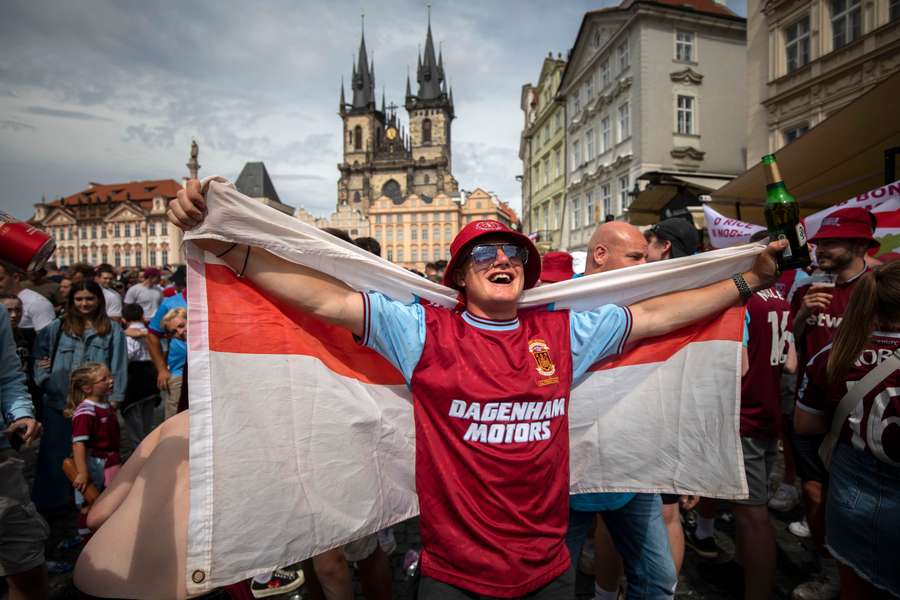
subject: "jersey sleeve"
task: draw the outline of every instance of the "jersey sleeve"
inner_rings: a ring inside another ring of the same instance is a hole
[[[808,413],[818,415],[825,415],[829,407],[827,376],[827,363],[831,344],[817,354],[808,362],[801,381],[797,397],[797,408]]]
[[[74,415],[72,419],[72,442],[88,442],[90,439],[95,417],[89,412],[85,411]]]
[[[595,362],[622,352],[632,327],[632,316],[629,308],[612,305],[605,305],[594,310],[571,312],[569,320],[571,350],[572,354],[573,382],[579,380]]]
[[[750,335],[750,329],[751,318],[749,308],[745,312],[744,323],[742,337],[742,345],[745,349],[748,347]]]
[[[362,293],[364,304],[364,334],[360,341],[363,345],[376,351],[394,365],[403,375],[408,384],[411,382],[412,374],[422,355],[425,341],[425,317],[424,308],[417,302],[406,304],[393,300],[377,292]]]

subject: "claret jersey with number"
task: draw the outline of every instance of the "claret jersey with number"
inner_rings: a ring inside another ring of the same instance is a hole
[[[792,324],[789,305],[776,287],[754,293],[747,302],[749,371],[742,379],[741,396],[740,430],[743,437],[773,439],[779,436],[781,428],[781,402],[780,379],[792,338]]]
[[[564,541],[568,520],[569,470],[568,403],[571,386],[596,361],[620,352],[631,328],[630,311],[612,305],[588,312],[529,310],[508,321],[492,321],[436,307],[397,303],[375,292],[363,295],[366,309],[364,343],[386,357],[405,375],[413,395],[416,438],[416,486],[419,499],[422,543],[421,574],[478,594],[506,598],[523,596],[543,586],[569,569],[570,559]]]
[[[847,308],[852,293],[859,278],[867,268],[848,281],[834,285],[831,301],[827,309],[814,313],[807,317],[804,331],[801,339],[796,340],[798,356],[802,367],[823,348],[831,342]],[[801,306],[804,297],[811,287],[810,283],[806,284],[797,289],[791,301],[791,314],[794,319]]]
[[[895,370],[868,393],[862,399],[852,410],[841,431],[840,440],[851,445],[857,449],[867,451],[880,460],[895,465],[900,465],[900,370]],[[809,362],[801,389],[798,409],[826,417],[829,429],[836,407],[849,388],[890,356],[900,345],[900,332],[875,332],[869,339],[859,357],[839,381],[832,384],[828,382],[826,368],[832,349],[830,344]]]

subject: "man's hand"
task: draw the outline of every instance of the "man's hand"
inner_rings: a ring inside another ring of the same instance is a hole
[[[7,428],[6,433],[19,435],[26,447],[30,446],[31,442],[37,439],[42,434],[42,428],[41,424],[32,418],[22,418],[15,421]]]
[[[72,482],[72,486],[76,489],[83,494],[87,486],[88,478],[86,473],[79,472]]]
[[[762,253],[758,255],[750,271],[744,274],[745,279],[752,290],[755,291],[766,289],[774,285],[778,275],[777,262],[777,255],[788,246],[788,240],[777,240],[770,243]]]
[[[812,285],[803,298],[802,305],[802,310],[809,314],[816,313],[822,311],[827,310],[831,303],[833,287],[829,287]]]
[[[680,509],[685,511],[693,509],[699,502],[701,496],[693,495],[683,495],[679,497],[679,505]]]
[[[129,328],[124,331],[125,335],[132,338],[141,338],[145,337],[149,334],[146,330],[134,328]]]
[[[37,366],[42,369],[49,369],[51,365],[51,362],[49,357],[44,357],[37,360]]]
[[[199,180],[193,179],[187,182],[186,187],[178,191],[175,199],[170,201],[167,216],[171,222],[184,231],[189,230],[201,222],[205,218],[206,204]]]
[[[171,375],[168,369],[164,369],[158,372],[157,381],[157,386],[159,390],[164,391],[168,391],[168,381]]]

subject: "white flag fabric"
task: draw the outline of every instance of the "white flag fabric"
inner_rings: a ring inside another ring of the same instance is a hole
[[[414,475],[415,440],[411,394],[400,374],[386,360],[355,342],[349,332],[320,322],[305,313],[278,304],[213,257],[188,242],[190,441],[190,509],[186,574],[189,593],[196,594],[301,560],[418,514]],[[739,434],[740,351],[744,309],[734,307],[711,319],[661,338],[642,342],[622,355],[596,365],[572,392],[569,406],[571,491],[631,491],[685,493],[732,499],[747,496]],[[209,180],[207,219],[184,238],[209,238],[257,245],[283,258],[327,273],[362,291],[377,290],[397,300],[431,302],[451,309],[458,305],[458,293],[420,277],[238,193],[230,183],[214,177]],[[524,293],[521,307],[549,304],[579,310],[610,303],[625,305],[662,293],[701,286],[747,269],[763,246],[747,245],[543,286]]]
[[[753,234],[764,229],[764,227],[727,217],[716,211],[708,205],[703,206],[706,225],[710,241],[711,247],[720,249],[748,243]]]
[[[890,235],[900,234],[900,180],[890,184],[871,190],[809,216],[803,220],[808,238],[812,238],[818,231],[825,217],[837,210],[853,207],[859,207],[869,210],[875,215],[877,223],[874,237],[880,239]]]

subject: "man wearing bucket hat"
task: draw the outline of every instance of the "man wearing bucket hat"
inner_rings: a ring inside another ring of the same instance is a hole
[[[385,356],[403,374],[413,394],[416,438],[416,488],[419,496],[422,545],[419,598],[468,599],[472,594],[499,597],[560,598],[572,596],[574,576],[565,542],[569,480],[567,402],[572,386],[596,360],[621,352],[626,342],[662,335],[731,306],[751,290],[767,288],[774,282],[775,256],[785,244],[776,241],[760,254],[750,271],[705,287],[651,299],[626,307],[609,305],[585,312],[541,310],[517,311],[521,292],[536,285],[542,266],[532,241],[495,220],[469,222],[453,240],[443,283],[460,291],[463,310],[453,311],[420,303],[402,304],[376,292],[360,293],[324,273],[281,259],[261,248],[212,240],[196,241],[271,296],[354,333],[362,343]],[[169,220],[188,230],[203,220],[205,204],[199,182],[191,181],[169,205]]]
[[[857,206],[834,211],[823,219],[820,228],[809,241],[816,246],[816,260],[823,274],[814,274],[811,282],[798,288],[790,302],[799,365],[798,402],[802,402],[802,393],[805,365],[831,343],[860,277],[867,269],[865,259],[867,250],[881,246],[874,238],[875,218],[869,211]],[[791,524],[791,532],[810,534],[823,557],[825,541],[823,491],[828,474],[817,455],[823,436],[808,436],[792,433],[791,439],[795,452],[798,474],[803,482],[802,489],[806,514],[805,526],[800,522]],[[813,580],[800,585],[793,591],[793,597],[799,600],[818,598],[836,598],[839,592],[837,566],[832,558],[823,558],[821,574]]]

